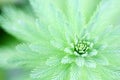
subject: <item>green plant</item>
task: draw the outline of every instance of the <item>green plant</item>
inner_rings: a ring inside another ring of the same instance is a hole
[[[53,1],[49,0],[30,0],[31,5],[32,7],[32,11],[27,10],[21,10],[11,6],[3,8],[4,13],[1,17],[1,24],[5,30],[19,39],[23,40],[25,43],[21,44],[17,46],[18,53],[13,57],[12,61],[13,63],[28,69],[32,72],[30,74],[32,79],[47,80],[102,80],[120,80],[120,64],[119,60],[120,54],[120,37],[119,39],[120,32],[120,28],[119,24],[120,18],[119,19],[120,9],[119,11],[120,5],[119,6],[120,1],[116,0],[64,0],[57,0]]]

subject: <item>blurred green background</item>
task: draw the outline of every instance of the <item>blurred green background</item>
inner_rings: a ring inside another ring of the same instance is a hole
[[[14,65],[11,65],[7,63],[7,62],[9,58],[12,54],[12,53],[14,50],[14,46],[18,43],[20,43],[20,41],[16,39],[12,36],[4,31],[1,26],[0,24],[0,80],[31,80],[29,79],[28,79],[25,73],[26,71],[23,69],[18,69],[14,68]],[[10,4],[15,5],[17,7],[24,8],[24,6],[28,4],[28,1],[26,0],[0,0],[0,16],[2,12],[1,8],[2,10],[2,7]]]

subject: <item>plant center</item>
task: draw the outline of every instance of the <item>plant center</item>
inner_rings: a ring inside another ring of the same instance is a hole
[[[77,44],[74,45],[74,51],[78,53],[79,55],[86,54],[89,49],[90,43],[86,41],[82,40],[80,41],[78,41]]]

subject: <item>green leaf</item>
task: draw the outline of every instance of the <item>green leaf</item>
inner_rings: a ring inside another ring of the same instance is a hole
[[[80,80],[81,78],[82,71],[80,70],[83,69],[75,64],[72,64],[71,68],[70,69],[70,80]]]

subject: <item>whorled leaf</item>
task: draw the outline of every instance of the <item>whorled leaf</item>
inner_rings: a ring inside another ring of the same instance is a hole
[[[32,15],[28,12],[23,11],[13,7],[7,7],[3,9],[4,13],[0,20],[2,24],[4,29],[15,36],[16,37],[22,39],[22,40],[28,42],[17,46],[17,51],[18,49],[19,54],[15,54],[14,58],[12,62],[27,68],[30,68],[31,72],[30,74],[32,78],[43,80],[99,80],[118,80],[120,79],[119,74],[120,74],[119,70],[120,62],[119,64],[120,50],[119,46],[120,40],[119,41],[120,28],[119,24],[120,4],[119,6],[120,1],[116,0],[64,0],[66,1],[61,0],[57,0],[53,1],[49,0],[30,0],[31,5],[33,11],[31,11]]]

